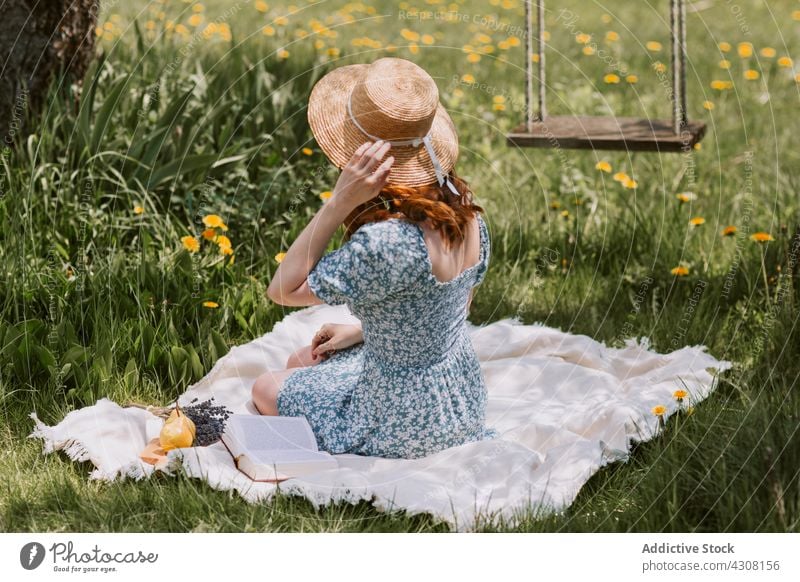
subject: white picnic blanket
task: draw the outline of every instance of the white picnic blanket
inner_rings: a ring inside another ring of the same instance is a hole
[[[68,414],[56,427],[45,426],[32,412],[35,428],[30,437],[44,439],[44,453],[62,450],[73,460],[93,462],[90,479],[144,478],[159,470],[174,474],[183,470],[188,476],[206,480],[216,490],[235,490],[248,502],[267,502],[277,489],[307,497],[317,507],[333,502],[369,500],[380,510],[404,510],[411,514],[427,512],[449,523],[454,530],[465,531],[502,516],[509,525],[526,508],[546,513],[559,512],[573,502],[582,485],[603,465],[616,460],[626,460],[633,442],[651,439],[660,429],[651,408],[660,404],[667,407],[666,418],[678,408],[672,392],[683,388],[690,394],[683,406],[698,404],[716,387],[715,374],[731,367],[731,362],[715,360],[702,346],[688,346],[665,355],[650,351],[647,340],[628,339],[624,348],[609,348],[587,336],[571,334],[538,324],[526,325],[509,318],[482,326],[470,326],[471,339],[480,360],[489,391],[487,422],[501,433],[497,439],[459,446],[419,460],[399,460],[336,454],[339,468],[276,484],[253,482],[237,470],[223,443],[170,451],[167,466],[157,469],[137,457],[147,443],[146,423],[157,418],[148,411],[132,407],[123,408],[107,398]],[[266,335],[230,350],[203,379],[189,388],[179,399],[180,405],[213,397],[236,413],[255,413],[249,398],[254,379],[268,369],[282,369],[290,353],[309,342],[323,322],[355,322],[347,307],[322,304],[291,312]]]

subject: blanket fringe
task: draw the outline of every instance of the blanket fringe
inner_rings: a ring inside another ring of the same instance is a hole
[[[83,442],[74,438],[59,440],[53,436],[53,428],[43,423],[33,411],[29,416],[34,422],[34,428],[27,438],[38,438],[43,440],[43,453],[48,454],[57,451],[63,451],[71,461],[82,462],[92,461],[90,452]],[[121,467],[114,471],[106,471],[96,466],[89,474],[89,479],[110,482],[120,478],[130,477],[138,480],[148,477],[150,473],[141,461],[135,461]]]

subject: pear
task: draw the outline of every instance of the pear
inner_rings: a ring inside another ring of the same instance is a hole
[[[162,448],[166,451],[176,448],[188,447],[192,446],[196,436],[196,427],[192,420],[189,418],[177,407],[169,416],[161,430],[159,440]]]

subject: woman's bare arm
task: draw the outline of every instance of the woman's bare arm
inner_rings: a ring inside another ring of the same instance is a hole
[[[387,142],[379,141],[374,143],[368,141],[358,148],[340,175],[333,192],[333,196],[322,206],[290,247],[275,273],[267,291],[267,296],[276,303],[289,306],[303,306],[323,303],[311,290],[307,282],[308,275],[322,256],[334,233],[354,208],[374,197],[386,183],[394,159],[391,155],[380,165],[381,160],[391,147]]]
[[[346,206],[339,204],[332,198],[322,206],[290,247],[275,273],[267,291],[267,296],[276,303],[289,306],[300,306],[320,304],[321,300],[315,296],[308,286],[307,277],[321,257],[335,232],[350,212]]]

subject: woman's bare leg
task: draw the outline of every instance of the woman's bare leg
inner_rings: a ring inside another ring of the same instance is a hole
[[[311,344],[297,350],[289,356],[286,364],[286,368],[304,367],[321,363],[322,359],[313,355]]]
[[[282,370],[268,371],[257,378],[252,389],[252,397],[253,403],[260,414],[278,416],[277,404],[278,396],[285,380],[289,376],[298,368],[315,365],[321,362],[321,358],[315,358],[311,352],[311,345],[296,350],[287,360],[287,369]]]

